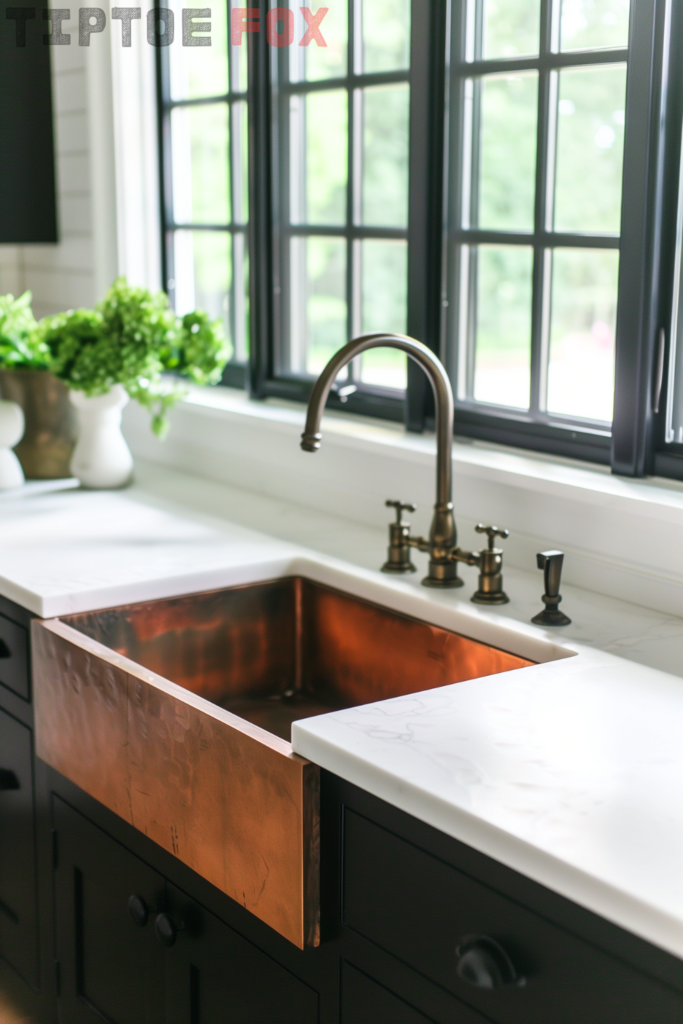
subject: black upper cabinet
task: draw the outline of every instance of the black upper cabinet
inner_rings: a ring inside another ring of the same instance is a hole
[[[43,7],[16,0],[12,5],[4,5],[0,17],[0,243],[48,243],[57,241],[57,229],[50,61],[51,47],[44,44],[43,37],[51,25],[42,18]]]

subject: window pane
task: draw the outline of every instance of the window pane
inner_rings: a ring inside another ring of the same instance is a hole
[[[211,25],[211,45],[207,47],[182,47],[182,21],[181,6],[169,2],[168,6],[174,11],[174,44],[168,47],[171,99],[177,100],[226,95],[228,91],[228,59],[227,4],[221,4],[211,7],[210,18],[196,17],[194,21],[195,26],[208,21]],[[145,19],[146,15],[143,10],[141,23],[133,23],[135,32],[136,27],[146,31]],[[196,38],[203,37],[201,32]]]
[[[613,417],[614,361],[618,266],[618,250],[558,250],[553,255],[550,353],[548,375],[548,411],[610,422]]]
[[[555,230],[618,234],[620,229],[626,75],[626,66],[620,64],[609,67],[571,69],[560,72],[555,209]]]
[[[347,341],[346,270],[346,242],[342,239],[319,237],[294,238],[290,242],[291,306],[290,339],[290,371],[317,375],[335,351]]]
[[[246,92],[248,85],[248,34],[243,34],[241,38],[241,42],[239,46],[234,45],[230,41],[230,57],[231,65],[230,69],[231,77],[231,87],[234,92]],[[230,12],[239,5],[236,4],[229,4],[229,8]],[[229,17],[232,18],[231,12]]]
[[[346,220],[347,199],[346,195],[347,175],[347,93],[342,90],[315,92],[305,97],[293,96],[290,102],[290,142],[291,222],[327,225],[343,225]]]
[[[248,220],[248,110],[246,102],[237,102],[232,105],[232,152],[234,220],[239,224],[245,224]]]
[[[176,223],[215,224],[227,224],[230,220],[230,186],[228,141],[229,135],[228,123],[229,109],[227,102],[203,106],[174,108],[171,115],[173,195],[174,217]]]
[[[375,226],[407,227],[408,211],[408,144],[409,86],[400,84],[366,89],[362,91],[363,111],[363,156],[362,223]]]
[[[665,442],[683,444],[683,159],[681,159],[679,170],[679,179],[673,290],[671,301],[671,319],[669,336],[668,377],[666,401],[667,405],[666,416]]]
[[[361,4],[362,10],[363,42],[363,58],[362,69],[365,73],[405,69],[409,68],[410,56],[410,0],[356,0]]]
[[[305,48],[298,45],[304,37],[308,27],[297,5],[295,11],[295,33],[294,44],[289,48],[290,66],[289,75],[291,81],[314,80],[344,77],[347,73],[348,31],[348,12],[346,0],[335,0],[329,6],[318,27],[326,46],[320,46],[313,38]],[[318,7],[310,8],[317,14]]]
[[[534,216],[538,77],[535,73],[506,76],[490,76],[481,80],[480,174],[479,179],[479,226],[487,229],[533,230]]]
[[[609,47],[626,47],[628,43],[629,9],[629,0],[563,0],[561,22],[561,49],[566,50],[591,49]]]
[[[228,232],[216,231],[195,231],[179,230],[174,233],[175,293],[174,307],[179,316],[195,309],[205,310],[213,319],[218,318],[222,320],[227,338],[234,342],[232,327],[231,292],[232,280],[231,236]]]
[[[361,245],[362,302],[361,333],[378,332],[382,331],[405,334],[407,311],[407,243],[402,241],[364,240]],[[361,358],[361,380],[365,383],[405,390],[407,380],[406,357],[394,349],[376,349],[365,353]]]
[[[483,58],[490,59],[528,55],[536,55],[539,51],[540,13],[540,0],[482,0],[484,8],[483,45]]]
[[[482,246],[472,250],[473,271],[476,275],[475,357],[474,366],[474,398],[479,401],[525,409],[529,407],[533,254],[531,247],[495,246]]]
[[[234,360],[241,362],[247,362],[249,354],[250,320],[249,291],[249,256],[246,235],[241,232],[236,232],[233,236],[234,296],[233,312]]]

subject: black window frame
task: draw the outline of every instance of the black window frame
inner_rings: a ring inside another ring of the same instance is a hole
[[[408,231],[408,259],[407,334],[420,338],[436,352],[439,348],[439,318],[433,314],[440,304],[440,258],[441,210],[443,92],[442,88],[445,53],[436,41],[443,36],[446,19],[446,1],[438,0],[425,8],[424,0],[411,0],[410,70],[406,73],[367,76],[352,74],[338,80],[346,88],[384,81],[406,80],[410,83]],[[251,105],[250,134],[250,175],[254,272],[251,279],[253,320],[250,389],[255,398],[277,397],[307,402],[313,380],[278,374],[280,335],[279,324],[282,313],[282,276],[279,260],[281,249],[277,205],[281,184],[274,180],[275,137],[282,98],[273,81],[273,53],[263,32],[249,36],[249,58]],[[430,408],[422,372],[409,362],[407,394],[365,385],[342,399],[332,391],[328,407],[405,423],[410,430],[421,431]],[[270,5],[260,0],[260,21],[263,25]],[[349,234],[370,237],[372,230],[351,228]],[[349,46],[353,47],[355,26],[350,16]],[[330,88],[330,80],[323,81],[319,87]]]
[[[683,445],[664,444],[664,411],[654,390],[666,394],[667,359],[657,343],[663,327],[668,346],[683,101],[683,70],[680,66],[683,9],[671,0],[632,0],[630,13],[617,317],[614,420],[610,434],[603,427],[579,422],[525,422],[524,417],[458,408],[454,425],[456,435],[608,465],[624,477],[657,474],[683,479]],[[409,176],[407,333],[422,340],[448,364],[447,321],[445,193],[449,180],[446,123],[449,103],[451,30],[465,19],[465,0],[411,0],[410,129]],[[265,28],[268,9],[276,4],[257,0],[262,31],[244,37],[249,49],[249,148],[250,356],[247,368],[231,367],[223,382],[238,387],[245,383],[253,398],[276,397],[306,402],[314,381],[277,374],[279,326],[282,309],[277,185],[272,174],[279,98],[273,79],[273,50],[267,43]],[[343,400],[333,392],[328,407],[405,423],[408,430],[419,432],[434,424],[430,389],[422,371],[409,360],[406,395],[365,386]],[[561,67],[586,60],[572,54],[553,54],[552,62]],[[625,58],[622,51],[590,57],[597,65]],[[550,0],[543,0],[542,31],[548,41]],[[160,100],[163,96],[163,51],[158,51],[158,84]],[[164,153],[163,107],[160,101],[160,151]],[[162,225],[166,227],[167,210],[162,202]]]

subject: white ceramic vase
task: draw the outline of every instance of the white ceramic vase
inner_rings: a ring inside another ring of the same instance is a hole
[[[24,474],[20,463],[12,448],[19,443],[23,436],[25,427],[24,415],[20,406],[15,402],[2,400],[0,404],[0,490],[4,490],[22,486],[24,482]]]
[[[123,487],[131,481],[133,466],[133,457],[121,431],[121,415],[129,397],[122,385],[114,385],[110,391],[100,396],[88,397],[78,390],[70,390],[70,400],[77,411],[79,424],[78,437],[71,461],[71,471],[84,487],[94,489],[106,489]]]

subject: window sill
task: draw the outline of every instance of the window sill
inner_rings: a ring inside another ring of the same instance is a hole
[[[512,537],[506,542],[506,561],[521,568],[535,568],[535,552],[552,546],[566,550],[565,578],[576,585],[662,611],[683,615],[683,558],[679,539],[683,521],[683,483],[660,478],[634,479],[615,477],[606,467],[457,438],[454,445],[454,499],[462,545],[477,545],[473,524],[484,519],[510,528]],[[242,392],[227,388],[194,388],[172,414],[172,431],[163,444],[150,434],[147,414],[132,402],[125,414],[126,435],[135,455],[259,493],[285,499],[375,527],[386,524],[385,498],[420,501],[414,520],[415,532],[427,531],[434,490],[434,435],[409,435],[400,425],[333,411],[325,414],[323,447],[314,460],[297,446],[305,411],[302,405],[281,400],[252,401]]]

